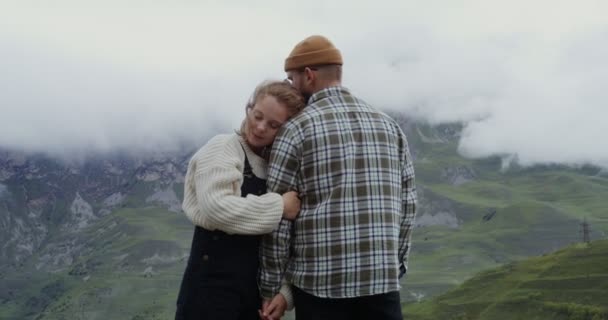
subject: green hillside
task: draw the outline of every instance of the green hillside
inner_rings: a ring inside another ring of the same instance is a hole
[[[174,317],[177,294],[186,262],[193,230],[192,225],[182,215],[155,208],[119,210],[86,230],[78,239],[84,246],[87,253],[74,262],[72,269],[53,274],[37,273],[35,265],[26,265],[16,274],[5,275],[2,284],[4,288],[0,293],[0,319],[169,319]]]
[[[608,319],[608,240],[600,240],[587,244],[577,244],[547,255],[532,258],[480,273],[456,288],[431,300],[418,303],[407,304],[404,308],[405,319],[539,319],[586,319],[593,320]]]
[[[575,168],[555,165],[547,166],[521,167],[513,163],[508,169],[503,169],[501,158],[495,157],[475,160],[462,157],[457,153],[460,127],[456,125],[431,126],[420,124],[405,129],[415,155],[415,167],[420,204],[417,222],[422,222],[426,216],[431,216],[441,212],[451,214],[451,223],[426,224],[416,228],[413,235],[413,244],[408,274],[403,283],[402,298],[406,302],[426,299],[450,289],[483,270],[528,257],[549,253],[581,240],[581,224],[585,219],[592,228],[591,239],[607,238],[608,229],[608,178],[598,174],[599,169],[586,167]]]

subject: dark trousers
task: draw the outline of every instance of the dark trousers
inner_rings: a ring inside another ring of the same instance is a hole
[[[384,294],[352,298],[342,298],[338,299],[324,298],[320,298],[307,293],[293,286],[296,320],[340,320],[367,319],[374,320],[378,319],[387,320],[403,320],[401,309],[400,296],[399,292],[391,292]]]

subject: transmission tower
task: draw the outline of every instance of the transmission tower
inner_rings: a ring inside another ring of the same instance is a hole
[[[586,217],[583,222],[580,224],[581,228],[580,233],[582,233],[582,238],[583,242],[588,243],[590,243],[590,234],[591,232],[590,227],[586,219]]]

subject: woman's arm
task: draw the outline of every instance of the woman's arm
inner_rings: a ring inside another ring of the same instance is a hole
[[[226,135],[214,138],[194,156],[189,167],[186,181],[196,198],[190,200],[188,205],[184,200],[184,207],[196,206],[195,210],[185,210],[189,218],[196,224],[209,229],[217,229],[233,234],[263,234],[271,232],[278,225],[283,213],[283,200],[280,194],[268,193],[261,196],[251,195],[242,198],[240,187],[243,180],[243,171],[244,155],[238,140]]]

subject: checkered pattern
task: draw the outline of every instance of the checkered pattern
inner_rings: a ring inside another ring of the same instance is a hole
[[[394,120],[353,96],[344,87],[330,87],[314,94],[304,111],[289,121],[278,134],[271,153],[267,183],[270,192],[282,193],[295,189],[302,195],[302,209],[298,218],[293,222],[283,220],[278,229],[263,238],[261,254],[260,287],[263,296],[270,297],[278,292],[283,277],[297,287],[315,296],[327,298],[343,298],[379,294],[399,290],[399,272],[406,269],[416,203],[413,167],[405,135]]]

